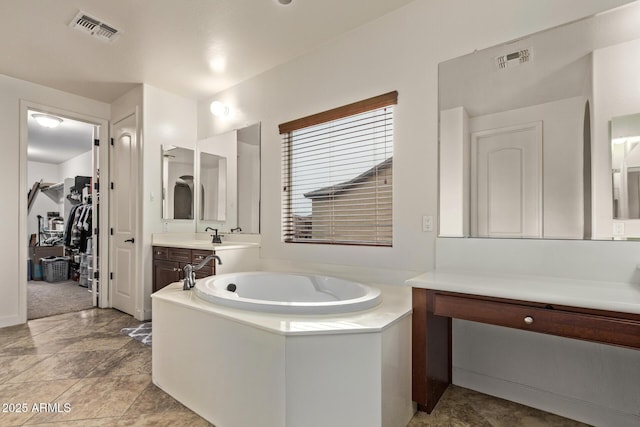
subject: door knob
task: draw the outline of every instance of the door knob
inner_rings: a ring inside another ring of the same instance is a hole
[[[123,242],[127,243],[126,242],[134,243],[134,238],[129,238],[131,239],[128,239]]]

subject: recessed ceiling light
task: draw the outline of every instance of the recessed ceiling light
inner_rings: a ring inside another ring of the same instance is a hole
[[[287,5],[291,3],[293,1],[291,0],[278,0],[279,3],[283,5]]]
[[[52,115],[37,113],[32,114],[32,116],[37,122],[39,124],[44,127],[51,128],[55,128],[62,123],[63,119]]]
[[[218,56],[213,59],[209,62],[210,68],[215,72],[221,73],[222,72],[226,69],[226,60],[223,56]]]

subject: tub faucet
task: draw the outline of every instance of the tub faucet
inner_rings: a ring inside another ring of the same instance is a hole
[[[209,261],[213,259],[217,260],[218,264],[222,266],[222,262],[219,256],[215,255],[210,255],[205,258],[197,265],[188,264],[184,266],[183,271],[184,271],[183,290],[187,290],[192,289],[195,285],[195,271],[196,271],[204,267]]]

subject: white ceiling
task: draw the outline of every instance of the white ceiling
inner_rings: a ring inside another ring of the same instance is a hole
[[[334,38],[404,5],[413,0],[295,0],[285,7],[276,0],[24,0],[0,0],[0,73],[110,103],[136,84],[145,83],[194,99],[207,98],[220,91],[312,50]],[[122,31],[120,37],[112,43],[102,42],[68,26],[80,10]],[[223,71],[214,70],[211,63],[218,58],[222,58],[227,65]]]
[[[62,123],[56,128],[46,128],[38,124],[32,115],[35,111],[29,111],[28,118],[28,151],[27,156],[29,161],[53,164],[59,164],[79,155],[91,150],[93,142],[93,130],[94,126],[86,123],[64,118]]]
[[[0,73],[101,101],[110,103],[138,84],[145,83],[194,99],[206,99],[218,92],[306,53],[337,37],[408,3],[413,0],[295,0],[286,7],[272,0],[0,0]],[[83,134],[73,122],[66,120],[59,128],[51,130],[29,124],[29,160],[50,163],[59,163],[88,150],[85,146],[87,127]],[[121,31],[121,35],[112,43],[101,41],[68,26],[79,11],[99,19]],[[213,62],[221,60],[226,64],[223,70],[216,69]]]

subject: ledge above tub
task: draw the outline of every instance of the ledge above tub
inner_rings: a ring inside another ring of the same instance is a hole
[[[173,283],[152,294],[154,304],[164,302],[194,309],[202,312],[209,313],[280,335],[315,335],[334,334],[373,333],[381,332],[392,325],[411,315],[411,291],[405,287],[400,286],[370,285],[379,288],[382,292],[382,302],[377,306],[366,310],[349,313],[317,315],[304,315],[261,312],[228,307],[206,301],[196,296],[194,290],[184,291],[181,283]]]
[[[405,281],[408,285],[417,288],[437,290],[492,297],[604,310],[627,313],[640,314],[640,284],[617,282],[608,282],[530,275],[503,274],[482,272],[431,271]]]
[[[193,249],[212,250],[219,251],[239,249],[254,248],[260,247],[260,235],[223,235],[223,243],[219,244],[211,243],[211,238],[207,234],[199,233],[154,233],[152,236],[152,246],[158,246]],[[224,241],[227,236],[230,240]]]

